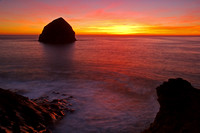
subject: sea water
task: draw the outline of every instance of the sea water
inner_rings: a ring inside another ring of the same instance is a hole
[[[184,36],[124,36],[77,36],[77,41],[71,44],[62,46],[56,46],[48,45],[38,42],[38,36],[8,36],[0,35],[0,87],[6,89],[10,89],[30,98],[46,97],[50,100],[58,98],[65,98],[72,95],[74,97],[69,101],[73,104],[72,108],[76,110],[73,114],[68,114],[59,122],[58,122],[53,130],[54,133],[99,133],[127,133],[131,132],[138,133],[148,127],[150,123],[154,120],[155,116],[159,109],[159,105],[157,102],[156,87],[170,78],[175,78],[180,77],[189,81],[195,88],[200,88],[200,37]]]

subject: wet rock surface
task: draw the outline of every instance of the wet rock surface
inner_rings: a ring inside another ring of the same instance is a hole
[[[0,131],[1,133],[8,132],[14,132],[18,133],[29,132],[51,132],[50,129],[54,124],[57,120],[59,120],[64,116],[66,112],[72,112],[75,111],[67,106],[71,106],[66,99],[56,99],[52,101],[49,101],[45,98],[33,99],[31,100],[26,97],[17,94],[8,90],[5,90],[0,88]]]
[[[158,97],[158,101],[160,105],[160,109],[154,121],[147,130],[146,130],[142,133],[200,133],[200,90],[199,90],[195,88],[187,81],[180,78],[176,79],[169,79],[168,82],[164,82],[163,84],[156,88]]]
[[[75,33],[70,25],[61,17],[59,18],[54,20],[44,27],[44,28],[42,32],[39,37],[39,41],[44,43],[53,44],[62,44],[71,43],[75,41],[76,41],[75,34]]]

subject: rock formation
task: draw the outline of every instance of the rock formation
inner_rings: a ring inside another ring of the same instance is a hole
[[[200,133],[200,90],[197,89],[191,86],[191,84],[187,81],[180,78],[176,79],[169,79],[168,82],[165,82],[160,86],[156,88],[158,97],[158,101],[160,105],[160,109],[154,121],[147,130],[146,130],[142,133]]]
[[[75,41],[76,41],[75,34],[75,33],[70,25],[61,17],[59,18],[52,21],[52,22],[45,26],[42,32],[39,37],[39,41],[44,43],[53,44],[60,44],[71,43]]]
[[[49,125],[51,125],[57,120],[64,116],[64,110],[68,111],[72,111],[70,109],[66,107],[67,105],[67,101],[65,100],[54,100],[50,102],[48,100],[44,99],[40,99],[30,100],[26,97],[17,94],[8,90],[5,90],[0,88],[0,132],[3,133],[12,132],[16,133],[35,132],[49,132],[49,128],[48,130]]]

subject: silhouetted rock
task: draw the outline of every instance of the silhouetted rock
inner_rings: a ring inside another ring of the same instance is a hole
[[[70,111],[72,110],[66,107],[67,103],[67,101],[63,100],[55,100],[51,102],[50,102],[46,99],[40,99],[30,100],[26,97],[17,94],[8,90],[5,90],[0,88],[0,132],[12,132],[17,133],[32,132],[49,132],[48,127],[50,125],[51,125],[57,120],[63,117],[64,115],[64,110]]]
[[[154,121],[147,130],[146,130],[142,133],[200,133],[200,90],[197,89],[191,86],[191,84],[187,81],[180,78],[176,79],[169,79],[168,82],[164,82],[162,85],[156,88],[157,89],[158,101],[160,105],[160,109]]]
[[[61,17],[59,18],[52,21],[52,22],[45,26],[42,32],[42,34],[40,34],[39,39],[40,42],[52,44],[60,44],[71,43],[75,41],[76,41],[75,34],[75,33],[70,25]]]

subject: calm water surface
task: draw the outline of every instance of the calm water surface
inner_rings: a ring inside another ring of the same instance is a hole
[[[164,81],[170,78],[174,78],[181,77],[191,82],[195,87],[200,88],[200,37],[156,37],[112,36],[77,36],[78,41],[71,45],[56,47],[42,44],[37,41],[37,36],[0,36],[0,88],[13,89],[30,98],[36,98],[49,95],[49,99],[60,98],[66,98],[63,94],[75,96],[70,102],[74,104],[72,107],[76,110],[75,113],[68,115],[58,123],[53,131],[55,133],[89,133],[94,132],[105,133],[127,133],[131,132],[138,133],[148,126],[153,120],[159,108],[156,98],[155,88]]]

